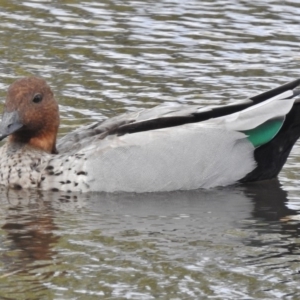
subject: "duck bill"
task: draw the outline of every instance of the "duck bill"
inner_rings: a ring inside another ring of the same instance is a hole
[[[1,123],[0,124],[0,141],[4,139],[6,137],[10,135],[18,130],[23,127],[23,124],[21,123],[19,115],[17,111],[14,111],[10,112],[4,112]]]

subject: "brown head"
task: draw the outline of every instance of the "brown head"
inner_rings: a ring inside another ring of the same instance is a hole
[[[44,79],[36,77],[27,77],[16,81],[9,87],[5,104],[4,112],[0,126],[0,140],[10,135],[9,142],[18,142],[30,145],[34,147],[50,153],[56,153],[56,138],[59,125],[59,112],[58,105],[54,98],[51,88],[49,87]]]

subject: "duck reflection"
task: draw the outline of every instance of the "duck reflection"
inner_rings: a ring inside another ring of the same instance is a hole
[[[2,228],[6,233],[6,254],[2,258],[6,267],[11,271],[26,272],[32,269],[34,263],[38,261],[43,261],[43,264],[39,264],[39,267],[49,265],[55,254],[53,247],[58,241],[59,237],[54,233],[57,228],[53,220],[53,211],[47,196],[35,191],[21,191],[7,190],[1,189],[1,195],[2,209],[6,206],[6,218]]]
[[[57,232],[63,232],[76,236],[76,232],[84,232],[87,242],[94,237],[88,234],[96,228],[100,235],[123,239],[130,230],[135,230],[142,238],[170,239],[187,242],[202,240],[209,241],[214,244],[231,242],[230,232],[235,228],[246,229],[250,232],[256,231],[261,232],[262,226],[256,227],[255,222],[265,220],[263,227],[265,232],[272,231],[269,224],[274,221],[278,223],[282,234],[291,234],[291,227],[294,234],[298,235],[299,223],[280,222],[284,217],[298,214],[298,212],[287,207],[288,197],[287,192],[283,190],[277,180],[272,180],[244,186],[228,187],[221,189],[165,193],[133,194],[107,194],[103,193],[87,194],[67,194],[24,190],[19,191],[0,189],[0,213],[3,217],[0,235],[1,244],[0,259],[2,266],[2,273],[10,274],[16,272],[20,273],[26,276],[39,271],[39,279],[53,277],[63,256],[60,251],[65,251],[64,247],[70,247],[67,236],[60,236]],[[246,244],[258,245],[250,235],[246,237]],[[67,216],[72,219],[73,224],[70,230]],[[242,222],[251,219],[252,223]],[[59,243],[62,239],[66,240],[63,244]]]
[[[11,299],[33,299],[31,291],[35,290],[36,299],[41,299],[46,292],[48,297],[53,298],[51,289],[49,290],[43,283],[47,282],[54,276],[65,276],[66,270],[60,270],[61,261],[58,257],[58,253],[55,249],[61,237],[56,233],[59,228],[55,223],[56,218],[59,218],[59,214],[68,211],[68,213],[78,209],[81,205],[76,194],[70,195],[59,193],[42,192],[35,190],[11,190],[1,187],[0,190],[0,223],[1,221],[0,240],[1,244],[0,251],[0,279],[1,285],[0,294],[0,298]],[[17,289],[12,282],[18,282]],[[10,294],[13,298],[5,298]],[[30,294],[29,298],[24,295]]]
[[[288,202],[288,194],[282,187],[278,179],[276,179],[259,182],[258,183],[248,184],[244,186],[245,195],[251,199],[254,204],[254,208],[252,214],[253,218],[260,218],[267,221],[278,221],[287,216],[297,215],[299,213],[296,211],[288,208],[287,204]]]
[[[56,233],[58,227],[55,223],[54,219],[58,209],[73,209],[76,207],[77,195],[67,195],[58,193],[42,192],[34,190],[9,190],[5,188],[0,188],[1,202],[1,209],[0,213],[4,216],[6,216],[2,228],[6,233],[0,239],[5,239],[2,244],[5,250],[0,258],[8,273],[12,272],[25,273],[36,268],[46,267],[53,264],[53,260],[57,253],[54,249],[60,238]],[[47,272],[48,276],[52,276],[52,272]]]
[[[85,219],[87,227],[89,220],[88,210],[99,214],[99,226],[102,226],[105,220],[119,220],[116,226],[122,227],[122,223],[125,216],[134,216],[137,223],[132,220],[132,227],[139,226],[140,218],[145,216],[178,215],[182,214],[194,216],[197,220],[197,227],[207,228],[208,232],[213,226],[217,231],[219,226],[232,226],[232,222],[248,219],[271,221],[279,221],[287,216],[297,215],[298,212],[287,207],[288,198],[287,192],[282,189],[277,179],[263,182],[234,187],[204,191],[195,191],[164,193],[134,194],[114,194],[98,193],[86,195],[78,194],[65,194],[49,192],[33,191],[0,190],[1,196],[1,204],[5,221],[2,227],[5,232],[10,251],[15,250],[19,259],[18,267],[14,262],[14,267],[26,268],[26,265],[38,260],[43,261],[50,261],[57,254],[53,248],[58,242],[60,237],[56,233],[59,229],[54,220],[63,212],[74,212],[75,219],[79,209],[85,206],[87,209]],[[97,226],[93,220],[90,227]],[[187,218],[187,223],[191,220]]]
[[[258,234],[254,237],[248,237],[246,243],[248,245],[257,247],[268,246],[271,250],[269,254],[258,258],[254,262],[260,263],[271,258],[277,258],[281,257],[284,260],[290,260],[292,254],[294,263],[300,261],[293,256],[299,257],[300,244],[299,241],[300,226],[299,219],[299,211],[288,208],[288,193],[284,190],[282,188],[278,180],[267,181],[259,184],[248,185],[245,194],[253,199],[254,207],[252,214],[253,218],[256,222],[250,226],[252,226],[251,230]]]

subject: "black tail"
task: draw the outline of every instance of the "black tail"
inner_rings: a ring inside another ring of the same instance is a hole
[[[294,145],[300,136],[300,103],[295,103],[293,107],[290,112],[286,116],[286,118],[282,127],[276,136],[269,142],[264,145],[255,149],[254,156],[257,163],[257,167],[251,172],[244,177],[240,182],[245,182],[263,180],[268,179],[275,178],[281,170],[287,159]]]
[[[287,83],[271,90],[267,91],[255,96],[250,98],[255,104],[262,102],[268,99],[280,94],[289,90],[294,90],[294,95],[291,97],[294,97],[300,94],[300,91],[295,89],[300,85],[300,78],[293,81]]]

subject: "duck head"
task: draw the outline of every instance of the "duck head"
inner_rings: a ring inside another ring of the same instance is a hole
[[[59,125],[59,112],[58,105],[54,98],[52,91],[44,79],[36,77],[27,77],[16,81],[9,87],[6,99],[2,121],[0,124],[0,141],[9,135],[9,142],[12,143],[17,142],[27,144],[31,146],[50,153],[56,153],[56,138]]]

